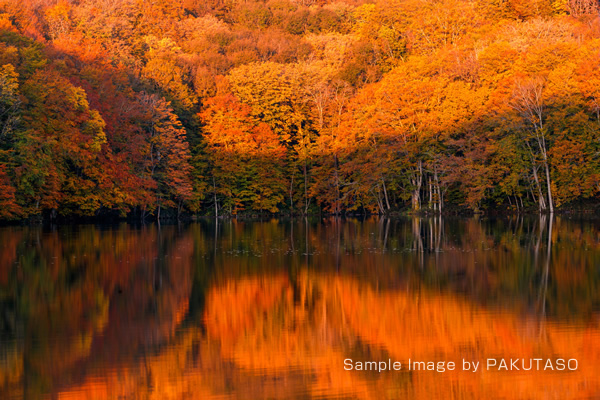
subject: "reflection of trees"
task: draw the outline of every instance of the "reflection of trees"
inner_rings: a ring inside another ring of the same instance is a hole
[[[22,391],[26,398],[37,398],[56,387],[76,381],[85,375],[87,368],[94,368],[86,360],[96,362],[136,355],[139,351],[166,341],[185,314],[191,286],[189,263],[192,248],[190,239],[180,238],[173,227],[163,228],[160,236],[155,226],[137,230],[124,225],[118,229],[101,229],[91,226],[45,231],[35,228],[24,228],[22,237],[14,243],[15,264],[8,269],[6,285],[0,285],[1,312],[12,310],[15,328],[11,325],[3,327],[3,335],[18,338],[16,347],[0,356],[0,365],[9,365],[12,370],[5,373],[0,367],[0,376],[14,376],[17,366],[22,371],[19,379],[0,379],[0,394]],[[176,268],[166,268],[169,258],[187,260]],[[10,235],[10,231],[0,231],[0,242],[3,234]],[[12,363],[17,353],[17,364]],[[76,235],[71,229],[77,229]]]
[[[463,398],[540,398],[549,391],[564,399],[591,396],[600,390],[594,374],[600,364],[599,327],[595,326],[568,331],[553,323],[547,324],[548,339],[540,340],[538,336],[527,334],[527,323],[509,313],[498,313],[473,304],[456,296],[439,294],[430,290],[422,290],[417,296],[403,289],[378,291],[365,282],[333,273],[312,273],[304,268],[297,276],[294,284],[283,275],[272,277],[268,275],[232,279],[209,290],[205,315],[206,331],[190,326],[174,338],[168,347],[122,369],[114,370],[71,388],[70,398],[102,399],[117,395],[126,398],[168,399],[191,398],[215,399],[225,397],[236,399],[259,398],[322,397],[349,397],[365,399],[412,398],[420,399],[441,398],[450,393]],[[367,372],[345,372],[342,368],[343,359],[407,359],[458,360],[465,356],[475,360],[485,356],[502,357],[579,357],[581,370],[576,373],[502,373],[447,372],[442,375],[427,373],[374,374]],[[223,312],[233,304],[237,305],[235,312]]]
[[[267,276],[245,278],[214,287],[209,291],[205,316],[208,334],[187,357],[197,361],[184,376],[204,376],[202,388],[210,387],[215,397],[227,393],[234,398],[263,397],[267,393],[270,398],[283,398],[289,395],[283,388],[288,387],[298,393],[326,397],[347,396],[378,399],[405,397],[427,399],[453,392],[465,398],[508,398],[515,394],[514,380],[500,373],[473,373],[453,372],[442,375],[428,374],[392,374],[346,373],[341,366],[344,358],[351,357],[357,360],[391,358],[405,361],[409,358],[431,360],[460,360],[464,357],[474,360],[483,360],[487,357],[576,357],[580,359],[581,370],[575,374],[527,372],[519,375],[518,397],[538,398],[549,390],[563,398],[584,397],[600,390],[595,379],[595,371],[600,365],[599,349],[595,341],[600,335],[598,326],[579,328],[574,332],[566,331],[553,322],[547,325],[548,337],[544,339],[528,334],[528,323],[511,314],[488,310],[452,295],[443,295],[427,289],[415,295],[403,289],[379,291],[359,280],[330,273],[312,273],[304,268],[293,285],[280,276],[271,279]],[[222,311],[230,304],[239,305],[235,313]],[[268,383],[261,388],[256,387],[256,378]],[[583,388],[579,383],[583,381],[590,383]],[[223,379],[231,386],[223,387]],[[270,386],[274,380],[281,385]]]
[[[539,398],[543,386],[565,398],[592,396],[600,391],[594,373],[600,367],[599,326],[592,316],[598,296],[599,232],[594,224],[541,216],[506,220],[444,220],[440,218],[412,220],[327,220],[321,223],[304,219],[294,225],[273,221],[258,223],[220,220],[218,228],[206,221],[178,230],[174,227],[133,229],[125,226],[115,229],[81,228],[79,233],[25,229],[18,240],[2,240],[6,231],[0,231],[3,254],[13,254],[23,267],[22,272],[13,267],[1,271],[0,300],[4,311],[12,301],[17,322],[3,325],[4,335],[15,336],[18,323],[27,334],[11,348],[0,350],[0,395],[21,393],[25,376],[29,398],[40,397],[42,392],[67,392],[75,398],[207,398],[226,396],[233,398],[287,398],[298,392],[300,397],[431,398],[453,391],[465,398],[506,397],[516,389],[520,397]],[[343,358],[366,359],[458,359],[469,356],[475,359],[486,357],[579,357],[582,371],[574,374],[519,375],[517,390],[503,374],[462,375],[346,373],[342,368]],[[556,321],[570,320],[569,331]],[[197,265],[193,278],[188,263]]]
[[[547,294],[550,264],[551,259],[552,243],[553,214],[548,215],[540,215],[540,219],[544,222],[540,222],[540,227],[545,226],[546,218],[550,219],[549,220],[547,235],[546,257],[544,263],[539,293],[539,303],[541,304],[540,319],[540,335],[544,332],[544,328],[546,317],[546,300]],[[539,237],[542,237],[542,228],[540,228],[540,232]],[[539,245],[535,248],[539,251]]]

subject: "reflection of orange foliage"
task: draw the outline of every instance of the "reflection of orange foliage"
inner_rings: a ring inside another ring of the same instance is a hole
[[[169,350],[154,356],[149,356],[139,361],[122,368],[113,368],[103,371],[102,376],[92,376],[82,383],[68,388],[58,394],[57,399],[62,400],[96,400],[119,399],[149,399],[164,400],[171,399],[175,400],[184,399],[212,399],[212,394],[207,388],[207,382],[211,381],[204,374],[200,374],[186,363],[186,358],[194,344],[198,343],[200,334],[198,330],[191,330],[186,332],[169,346]],[[203,354],[208,354],[207,359],[212,359],[211,352],[204,341],[201,350]]]
[[[283,275],[232,280],[208,290],[204,319],[208,335],[196,328],[185,330],[162,352],[99,378],[93,378],[65,393],[58,399],[106,399],[118,396],[157,399],[202,398],[262,398],[285,398],[291,391],[321,398],[350,397],[363,399],[504,398],[570,398],[593,397],[600,393],[596,373],[600,366],[599,324],[565,326],[533,317],[522,318],[511,313],[485,308],[454,295],[437,293],[423,289],[416,293],[403,290],[380,291],[363,282],[337,275],[317,275],[303,270],[292,281]],[[458,371],[440,373],[403,371],[382,374],[343,370],[344,358],[366,361],[391,358],[395,360],[456,361]],[[498,372],[482,370],[487,357],[502,358],[578,358],[578,372]],[[462,358],[481,362],[478,373],[460,371]]]
[[[104,380],[94,379],[90,379],[90,380],[79,386],[74,390],[67,392],[60,393],[58,397],[59,400],[101,399],[106,399],[110,398],[110,392]]]
[[[508,398],[515,394],[523,398],[540,398],[550,391],[565,399],[597,394],[600,390],[595,378],[595,370],[600,367],[599,346],[593,342],[600,336],[598,327],[564,329],[553,323],[541,324],[539,320],[523,319],[509,313],[484,308],[452,295],[423,291],[416,293],[401,291],[380,292],[354,279],[303,275],[296,283],[299,301],[292,301],[292,296],[283,293],[266,313],[254,312],[252,324],[235,324],[237,335],[231,335],[231,325],[223,324],[223,335],[218,334],[214,325],[210,335],[228,339],[221,341],[221,351],[228,358],[232,358],[242,369],[275,376],[300,371],[315,378],[310,385],[312,393],[317,396],[331,396],[350,395],[361,398],[394,398],[398,391],[414,398],[444,398],[450,393],[458,393],[465,398]],[[459,371],[442,373],[419,372],[410,374],[410,385],[399,389],[397,381],[403,373],[365,377],[363,373],[343,371],[343,358],[356,356],[356,341],[367,344],[369,348],[361,361],[390,357],[396,360],[455,361]],[[553,358],[579,359],[579,371],[575,373],[561,372],[504,372],[482,371],[486,358]],[[261,298],[254,291],[251,296],[242,296],[228,288],[224,291],[217,288],[211,292],[211,299],[219,298],[219,304],[237,303],[241,312],[252,308],[252,298]],[[462,372],[462,358],[480,362],[479,373]],[[220,309],[207,309],[207,319],[214,318]],[[243,281],[232,285],[246,287],[251,283]],[[262,295],[271,298],[272,291]],[[378,384],[369,383],[374,378]]]
[[[532,355],[533,349],[532,343],[524,340],[519,334],[516,318],[494,312],[481,310],[466,301],[461,301],[450,295],[432,295],[424,292],[412,293],[404,291],[380,293],[370,289],[361,288],[358,282],[340,279],[329,283],[337,286],[339,291],[343,308],[349,323],[361,338],[374,345],[385,346],[397,359],[406,360],[415,356],[428,359],[441,355],[450,356],[459,355],[478,358],[484,354],[503,354],[508,348],[515,354],[526,356]]]
[[[249,279],[238,282],[228,282],[222,287],[211,291],[207,298],[206,322],[208,333],[218,337],[223,341],[236,340],[238,335],[251,328],[255,321],[261,313],[268,312],[282,293],[288,283],[287,277],[283,276],[268,278],[259,278]]]
[[[476,374],[461,371],[447,372],[442,375],[431,373],[415,373],[413,381],[414,397],[419,398],[441,398],[457,389],[473,398],[484,398],[495,397],[544,398],[550,392],[563,399],[585,397],[599,393],[600,389],[596,377],[600,363],[598,339],[600,335],[599,327],[563,329],[559,324],[548,323],[544,325],[539,321],[524,321],[509,313],[485,309],[453,296],[423,292],[415,294],[405,292],[379,293],[350,280],[335,279],[333,283],[338,286],[342,303],[348,322],[364,341],[384,347],[395,359],[440,360],[462,362],[463,358],[485,363],[486,358],[565,358],[575,358],[579,360],[579,371],[575,373],[559,372],[503,372],[481,371]]]
[[[139,353],[172,340],[177,328],[187,316],[192,285],[191,255],[195,251],[192,237],[179,235],[177,230],[169,226],[162,228],[160,232],[153,226],[136,230],[125,226],[121,229],[104,230],[91,226],[81,226],[75,240],[62,240],[59,232],[42,232],[36,228],[22,229],[15,234],[11,228],[0,229],[0,259],[7,260],[19,254],[21,263],[19,269],[13,261],[8,265],[0,264],[0,280],[6,275],[5,284],[12,285],[14,279],[25,288],[30,323],[23,342],[13,349],[0,347],[0,398],[11,397],[23,390],[22,380],[28,379],[26,398],[36,398],[40,391],[63,391],[74,398],[115,398],[115,389],[129,394],[138,392],[138,387],[129,391],[127,380],[120,381],[121,375],[139,377],[139,372],[123,373],[120,369],[123,363],[135,358]],[[177,263],[169,269],[156,264],[157,252],[162,247],[166,255]],[[111,367],[102,371],[109,376],[85,378],[86,372],[97,364]],[[22,251],[34,238],[38,257],[31,257]],[[44,388],[40,389],[41,384],[30,377],[42,376]],[[46,268],[31,268],[30,262],[35,267],[46,264]],[[110,377],[111,371],[116,369],[114,381]],[[65,385],[74,385],[71,390],[64,390]],[[23,365],[28,366],[24,374]]]

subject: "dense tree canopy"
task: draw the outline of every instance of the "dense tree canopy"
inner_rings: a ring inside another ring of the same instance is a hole
[[[427,211],[502,209],[552,211],[596,198],[600,189],[600,19],[597,1],[516,0],[504,3],[486,0],[400,0],[382,1],[210,0],[147,1],[137,0],[0,0],[0,219],[64,215],[134,215],[144,217],[188,213],[234,215],[241,212],[312,213]]]

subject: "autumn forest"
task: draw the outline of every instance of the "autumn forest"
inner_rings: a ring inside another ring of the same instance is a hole
[[[0,220],[55,218],[62,216],[110,216],[139,218],[176,218],[195,215],[397,213],[485,212],[489,210],[551,212],[597,202],[600,187],[600,4],[590,0],[0,0]]]

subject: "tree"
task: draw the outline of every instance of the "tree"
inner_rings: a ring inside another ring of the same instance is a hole
[[[154,204],[148,205],[149,210],[155,210],[157,219],[161,219],[161,208],[178,208],[178,217],[184,204],[192,198],[193,192],[191,181],[191,167],[189,162],[191,157],[188,144],[185,138],[186,134],[177,116],[170,107],[170,103],[156,95],[142,94],[140,98],[141,104],[145,110],[147,123],[143,126],[147,136],[142,153],[145,159],[145,173],[155,182],[154,193],[155,199]]]
[[[279,139],[267,124],[252,117],[250,107],[240,103],[231,93],[222,93],[206,102],[206,109],[200,114],[204,124],[205,139],[208,147],[207,151],[211,157],[214,188],[215,215],[218,211],[217,204],[219,197],[222,207],[232,215],[248,208],[258,211],[276,212],[285,195],[286,182],[284,176],[285,148],[280,144]]]
[[[342,212],[341,195],[342,180],[339,161],[340,151],[340,137],[342,118],[350,100],[351,89],[347,83],[339,80],[327,81],[320,80],[314,85],[308,87],[309,97],[313,103],[317,116],[319,137],[315,140],[314,154],[316,159],[313,171],[314,182],[310,191],[310,195],[316,198],[324,209],[337,215]]]
[[[0,163],[0,220],[13,219],[20,217],[22,214],[22,208],[18,205],[16,197],[16,191],[8,175],[7,175],[5,166]]]
[[[22,92],[26,100],[22,117],[25,129],[15,133],[14,157],[18,165],[15,169],[17,190],[27,211],[34,214],[46,211],[91,215],[103,205],[110,205],[110,201],[104,196],[108,192],[105,184],[110,184],[99,164],[99,156],[106,141],[103,120],[98,112],[90,109],[85,92],[80,88],[72,86],[68,81],[52,71],[39,71],[22,84]]]
[[[18,121],[18,112],[20,104],[18,79],[19,75],[12,64],[7,64],[0,67],[0,139],[8,140]]]
[[[516,110],[527,124],[523,133],[522,140],[528,150],[531,160],[533,175],[538,192],[540,212],[546,208],[546,204],[542,194],[542,187],[538,175],[538,165],[541,164],[545,174],[547,194],[548,206],[550,213],[554,213],[554,204],[552,196],[552,187],[548,155],[547,130],[544,124],[545,118],[544,88],[545,80],[541,77],[537,77],[527,80],[517,80],[513,93],[513,98],[510,106]]]
[[[252,116],[268,124],[271,130],[278,136],[280,143],[286,146],[289,158],[290,174],[295,177],[299,166],[303,177],[303,202],[304,214],[308,213],[310,202],[309,192],[310,182],[309,173],[311,154],[314,143],[314,123],[311,118],[311,113],[306,96],[305,86],[307,81],[302,73],[302,67],[297,65],[288,65],[269,62],[246,65],[232,70],[228,76],[232,92],[244,103],[250,106]]]
[[[181,114],[187,112],[191,112],[197,100],[190,89],[185,83],[188,78],[185,69],[180,66],[178,62],[181,55],[180,48],[171,40],[166,38],[160,40],[152,36],[150,36],[145,39],[150,49],[147,53],[147,61],[142,71],[142,75],[153,82],[155,86],[172,104],[175,110]]]

